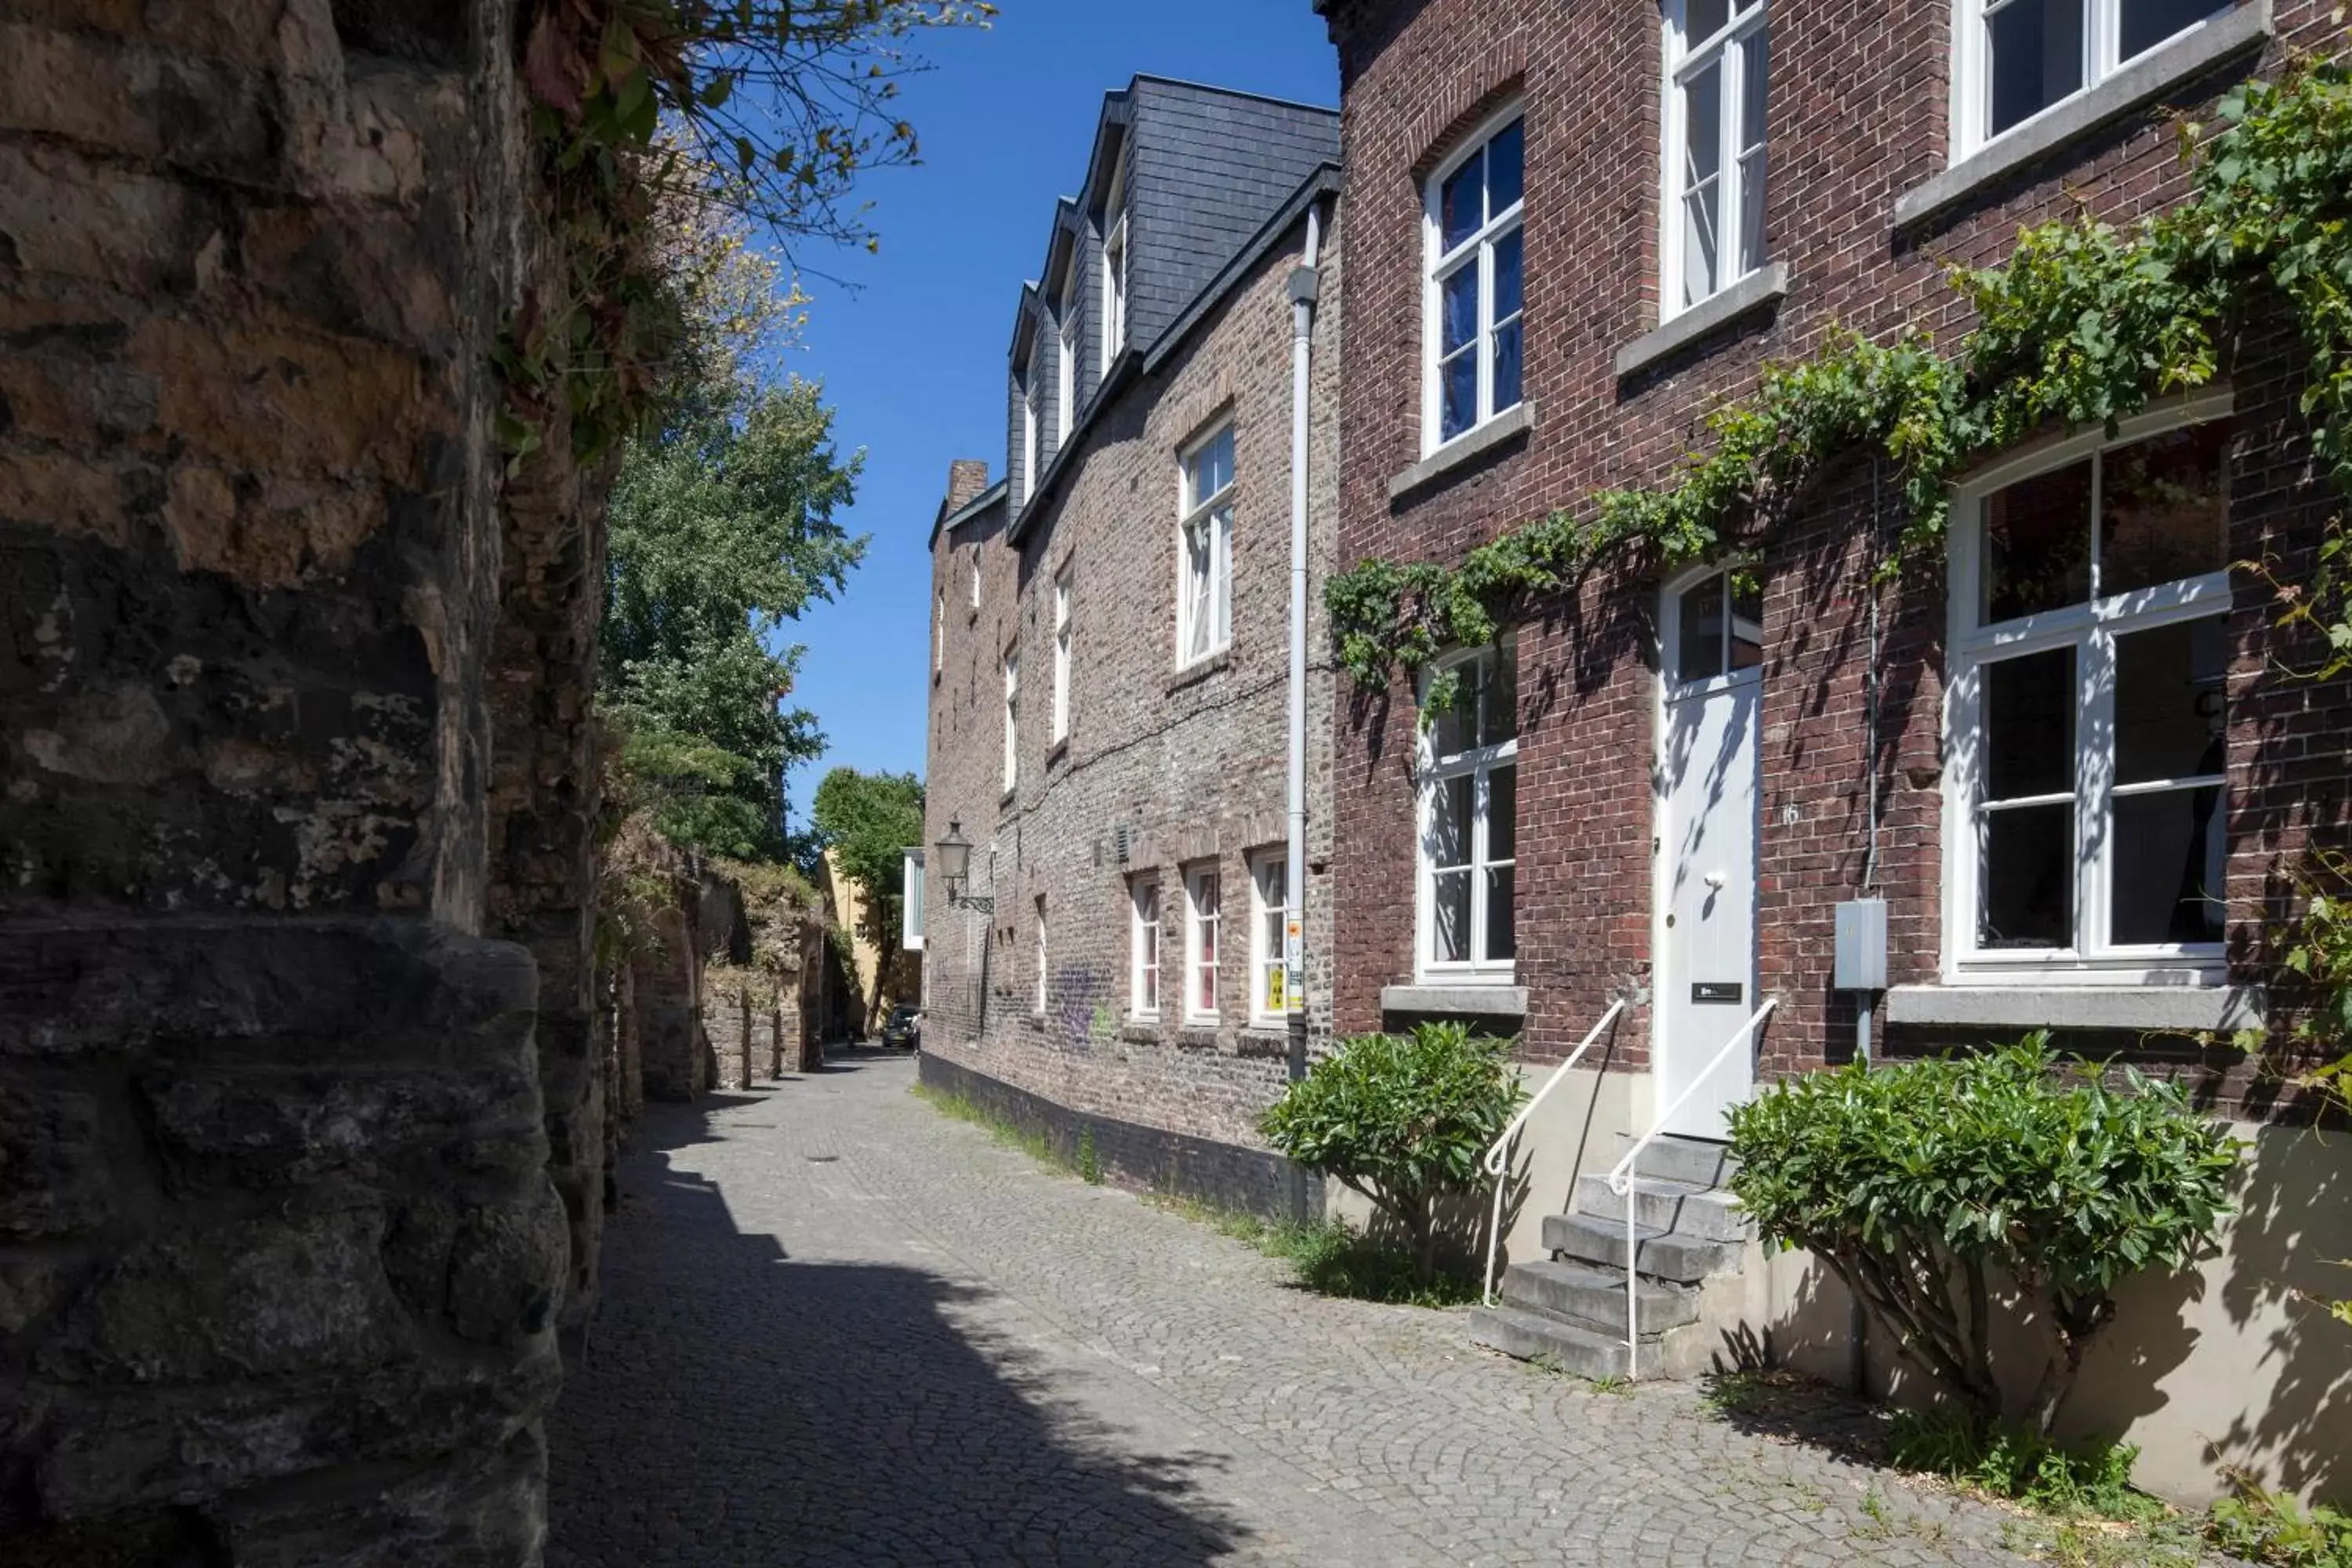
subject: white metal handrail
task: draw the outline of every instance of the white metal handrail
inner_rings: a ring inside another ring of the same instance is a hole
[[[1484,1167],[1495,1179],[1495,1192],[1484,1280],[1484,1303],[1490,1307],[1496,1304],[1495,1273],[1509,1149],[1530,1117],[1549,1093],[1599,1038],[1627,1005],[1622,997],[1614,1001],[1585,1037],[1554,1070],[1542,1086],[1513,1119],[1483,1157]]]
[[[1611,1191],[1623,1201],[1626,1230],[1625,1268],[1626,1274],[1627,1376],[1629,1382],[1638,1379],[1638,1301],[1636,1203],[1633,1191],[1633,1171],[1639,1156],[1739,1045],[1750,1038],[1758,1026],[1778,1006],[1778,997],[1767,1000],[1727,1041],[1618,1162],[1605,1179]]]

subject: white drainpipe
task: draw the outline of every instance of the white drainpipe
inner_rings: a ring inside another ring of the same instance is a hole
[[[1308,592],[1308,456],[1310,426],[1311,334],[1318,286],[1318,262],[1320,238],[1320,203],[1313,200],[1307,210],[1305,245],[1301,264],[1289,274],[1289,293],[1293,305],[1293,405],[1291,469],[1291,588],[1289,618],[1286,889],[1290,927],[1285,940],[1286,997],[1290,1076],[1294,1080],[1305,1075],[1308,1024],[1303,990],[1305,964],[1307,701]]]

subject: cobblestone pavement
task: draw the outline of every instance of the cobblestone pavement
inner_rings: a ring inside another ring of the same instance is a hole
[[[551,1568],[796,1564],[1689,1564],[2002,1563],[2001,1515],[1841,1458],[1835,1437],[1865,1418],[1827,1395],[1814,1399],[1810,1441],[1712,1410],[1696,1386],[1660,1384],[1612,1394],[1470,1348],[1460,1314],[1328,1300],[1288,1287],[1285,1265],[1128,1194],[1051,1172],[911,1097],[912,1062],[859,1054],[822,1073],[686,1108],[654,1108],[623,1173],[625,1198],[606,1238],[604,1299],[588,1364],[570,1383],[551,1430]]]

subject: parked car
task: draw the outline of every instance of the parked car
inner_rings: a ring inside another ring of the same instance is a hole
[[[881,1034],[882,1044],[887,1047],[914,1049],[919,1047],[921,1013],[910,1005],[895,1005],[884,1024]]]

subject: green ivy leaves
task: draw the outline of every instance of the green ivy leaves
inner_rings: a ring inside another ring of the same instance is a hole
[[[2218,371],[2220,341],[2260,303],[2285,302],[2311,356],[2304,411],[2314,418],[2314,447],[2341,491],[2352,494],[2352,78],[2335,65],[2296,65],[2277,82],[2246,84],[2221,103],[2221,130],[2200,146],[2201,127],[2183,127],[2184,153],[2196,165],[2189,202],[2124,230],[2085,219],[2025,230],[2003,268],[1950,272],[1949,282],[1976,310],[1978,326],[1946,355],[1916,330],[1883,345],[1838,332],[1806,360],[1767,367],[1757,392],[1708,416],[1712,449],[1660,487],[1603,491],[1474,549],[1455,566],[1369,560],[1327,584],[1339,662],[1361,689],[1384,689],[1399,668],[1412,675],[1447,647],[1486,642],[1527,600],[1561,591],[1611,553],[1633,548],[1662,572],[1718,556],[1740,535],[1759,532],[1832,458],[1874,449],[1894,465],[1908,517],[1881,574],[1942,537],[1951,479],[1968,462],[2051,426],[2112,426],[2166,393],[2206,384]],[[2320,612],[2300,612],[2352,658],[2352,623],[2331,564]]]

